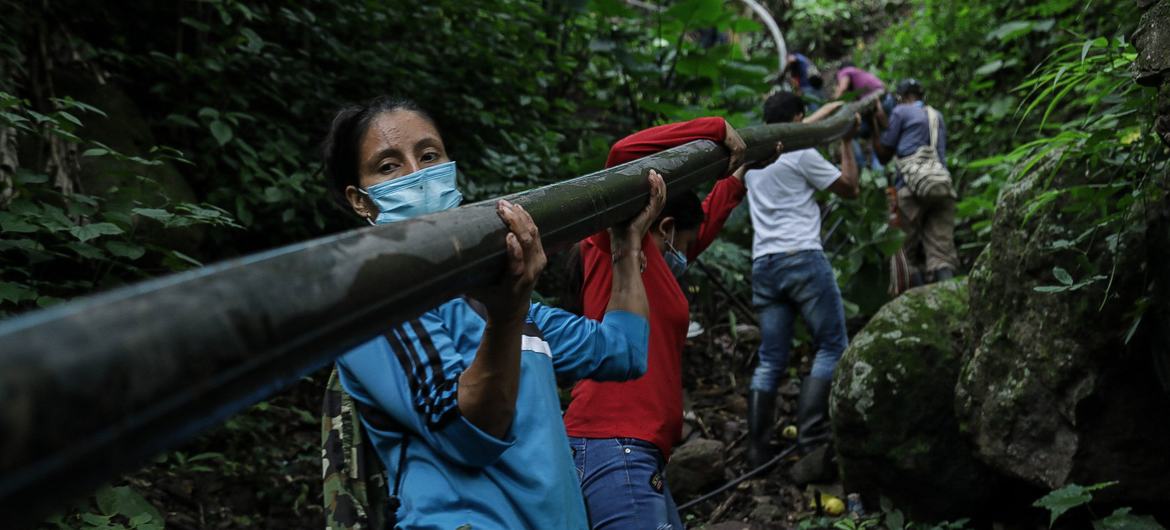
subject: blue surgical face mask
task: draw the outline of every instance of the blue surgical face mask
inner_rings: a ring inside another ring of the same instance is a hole
[[[673,246],[673,242],[675,235],[673,228],[670,240],[663,239],[668,249],[664,256],[666,262],[668,267],[677,280],[681,280],[684,276],[688,267],[688,263],[685,255]]]
[[[371,198],[379,210],[375,224],[384,224],[403,220],[452,208],[459,205],[463,197],[456,187],[456,163],[452,161],[425,168],[405,176],[396,178],[359,190]]]

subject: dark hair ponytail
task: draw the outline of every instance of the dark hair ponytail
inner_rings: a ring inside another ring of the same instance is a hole
[[[361,104],[346,106],[336,113],[321,147],[323,162],[322,170],[326,178],[326,183],[332,198],[347,210],[350,206],[345,195],[346,188],[351,185],[355,186],[359,184],[358,170],[360,145],[374,118],[384,113],[402,110],[414,112],[423,117],[438,129],[435,120],[413,100],[401,97],[381,96]]]

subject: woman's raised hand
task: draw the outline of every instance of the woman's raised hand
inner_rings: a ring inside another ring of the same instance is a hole
[[[497,213],[509,230],[505,240],[507,263],[502,281],[498,285],[481,288],[473,292],[472,296],[486,306],[489,316],[496,319],[520,319],[521,324],[527,314],[534,285],[547,263],[538,228],[529,213],[520,205],[500,199],[497,203]]]
[[[725,120],[726,133],[724,143],[730,154],[727,175],[732,174],[742,166],[746,149],[746,143],[730,123]]]
[[[660,214],[664,205],[666,197],[666,186],[662,177],[656,170],[652,169],[648,173],[649,191],[649,199],[645,207],[636,215],[625,223],[620,224],[610,229],[614,250],[631,250],[634,246],[640,251],[640,244],[650,227]],[[620,256],[614,255],[615,260]]]

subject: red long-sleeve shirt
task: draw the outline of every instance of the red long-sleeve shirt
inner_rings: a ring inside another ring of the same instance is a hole
[[[592,438],[633,438],[654,443],[668,459],[672,447],[681,438],[682,410],[681,356],[689,322],[689,303],[661,254],[648,234],[643,243],[646,263],[643,279],[650,307],[650,331],[647,373],[639,379],[620,383],[587,381],[579,382],[572,390],[573,399],[564,417],[567,432],[571,437]],[[639,158],[695,140],[706,139],[722,143],[726,134],[726,124],[722,118],[701,118],[686,122],[655,127],[628,136],[613,146],[606,163],[608,167]],[[585,316],[601,319],[609,302],[613,271],[608,232],[600,232],[581,242],[584,271],[582,298]],[[693,260],[713,242],[731,212],[744,198],[747,189],[738,178],[724,178],[718,182],[703,202],[705,217],[696,240],[688,248],[688,260]]]

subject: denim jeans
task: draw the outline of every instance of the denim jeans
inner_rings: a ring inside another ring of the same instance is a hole
[[[752,276],[753,304],[758,312],[761,329],[761,343],[758,354],[759,361],[752,378],[751,389],[768,392],[775,391],[786,369],[794,332],[795,317],[799,313],[804,319],[812,335],[817,349],[811,375],[816,378],[831,379],[836,365],[848,343],[842,300],[831,266],[821,249],[763,255],[754,260]]]
[[[570,444],[580,480],[591,528],[597,530],[683,530],[684,528],[666,482],[664,459],[657,447],[645,441],[629,438],[588,439],[570,437]]]

